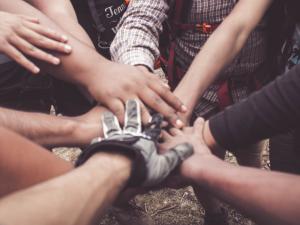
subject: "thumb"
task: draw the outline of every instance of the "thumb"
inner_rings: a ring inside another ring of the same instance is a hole
[[[170,170],[172,170],[176,168],[181,162],[190,157],[193,153],[194,152],[193,147],[191,144],[185,143],[183,144],[177,145],[177,146],[169,150],[164,154],[162,155],[165,159],[169,165]]]

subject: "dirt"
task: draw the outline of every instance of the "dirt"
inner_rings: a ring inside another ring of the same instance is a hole
[[[179,190],[169,189],[165,189],[158,191],[151,191],[148,193],[143,195],[139,195],[130,201],[129,206],[125,209],[110,208],[99,225],[202,225],[204,221],[204,210],[196,198],[192,188],[188,187]],[[224,204],[224,208],[226,209],[228,216],[229,225],[252,225],[256,224],[232,208]],[[55,154],[69,161],[74,161],[80,152],[80,149],[72,149],[60,148],[54,150]],[[264,169],[269,169],[269,157],[267,146],[263,152],[262,162]],[[236,164],[236,160],[233,154],[227,153],[226,160],[231,163]]]

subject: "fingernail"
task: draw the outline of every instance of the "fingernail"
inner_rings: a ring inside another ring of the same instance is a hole
[[[70,45],[66,45],[64,46],[65,52],[69,53],[70,52],[71,52],[72,49]]]
[[[35,74],[39,73],[40,71],[41,70],[37,67],[33,67],[35,68],[33,70]]]
[[[170,86],[168,84],[164,83],[163,83],[166,88],[170,89]]]
[[[181,106],[181,111],[183,112],[187,112],[188,108],[187,110],[187,107],[184,105]]]
[[[66,35],[62,35],[61,37],[64,42],[68,41],[68,37]]]
[[[60,63],[60,59],[58,58],[53,58],[53,62],[56,66],[57,65]]]
[[[176,126],[180,128],[184,126],[184,123],[179,119],[177,119],[176,122]]]

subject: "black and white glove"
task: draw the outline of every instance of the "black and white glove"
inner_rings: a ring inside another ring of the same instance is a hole
[[[104,134],[104,139],[99,138],[92,143],[80,156],[76,164],[78,166],[82,164],[94,154],[101,151],[108,152],[117,152],[129,156],[133,161],[132,173],[129,182],[129,186],[152,186],[160,183],[184,160],[193,154],[193,147],[189,144],[181,144],[161,155],[157,151],[157,140],[161,132],[161,128],[160,128],[163,118],[157,114],[152,117],[152,121],[145,127],[144,132],[142,132],[141,115],[139,102],[135,100],[130,100],[126,104],[125,123],[123,130],[120,127],[118,120],[112,113],[108,112],[103,115],[102,119]]]

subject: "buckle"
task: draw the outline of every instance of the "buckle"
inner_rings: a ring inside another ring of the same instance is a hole
[[[203,24],[196,24],[195,27],[196,31],[199,31],[206,34],[209,34],[213,32],[213,26],[209,24],[205,23],[201,23]]]

